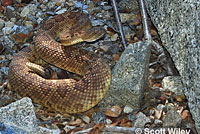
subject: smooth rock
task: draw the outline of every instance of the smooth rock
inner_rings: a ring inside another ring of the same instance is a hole
[[[126,105],[128,105],[134,109],[132,110],[138,109],[142,100],[144,93],[144,89],[146,88],[148,81],[148,71],[150,52],[151,46],[150,42],[146,41],[147,42],[138,42],[134,44],[129,44],[129,45],[122,54],[119,60],[112,71],[112,80],[110,88],[108,92],[104,98],[100,103],[99,106],[103,109],[109,106],[118,105],[122,107]]]
[[[136,128],[144,128],[144,127],[146,123],[150,123],[151,122],[150,118],[149,118],[144,114],[141,112],[139,112],[136,116],[137,119],[134,121],[133,126]]]
[[[0,123],[1,123],[7,128],[8,128],[17,134],[23,133],[24,134],[47,134],[45,133],[52,134],[56,134],[60,133],[60,130],[52,130],[38,126],[36,117],[34,111],[32,102],[30,98],[26,97],[24,98],[22,98],[22,99],[8,105],[0,108]]]
[[[184,87],[182,83],[181,77],[179,76],[166,76],[168,77],[164,77],[164,79],[162,81],[162,85],[164,89],[167,89],[175,93],[175,95],[184,95],[183,91]]]
[[[200,132],[200,47],[199,43],[200,39],[200,10],[200,0],[166,0],[145,0],[148,11],[148,15],[149,14],[153,23],[157,29],[160,37],[163,44],[171,55],[176,67],[180,74],[183,82],[184,88],[184,92],[186,96],[188,101],[188,105],[192,114],[192,116],[195,121],[197,132]]]

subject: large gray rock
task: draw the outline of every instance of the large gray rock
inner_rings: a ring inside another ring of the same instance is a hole
[[[118,105],[123,106],[128,105],[132,107],[134,111],[135,110],[139,108],[141,101],[142,98],[144,94],[144,88],[145,90],[147,83],[148,85],[148,71],[150,52],[151,46],[150,42],[137,42],[137,43],[129,45],[122,54],[119,60],[116,64],[113,70],[112,75],[112,80],[111,84],[110,89],[107,94],[103,100],[100,104],[101,106],[103,103],[103,107],[106,107],[118,104]]]
[[[57,134],[61,132],[58,130],[52,130],[48,129],[38,126],[36,117],[34,111],[32,102],[30,98],[26,97],[22,99],[8,105],[0,108],[0,127],[2,127],[5,129],[1,130],[0,128],[0,134],[1,134],[2,131],[2,134],[8,132],[15,134],[48,134]]]
[[[200,43],[199,45],[200,37],[200,1],[198,0],[157,0],[146,0],[146,4],[150,17],[154,24],[157,28],[163,44],[167,49],[171,55],[172,58],[182,78],[183,83],[185,88],[184,89],[185,94],[189,102],[189,107],[195,121],[197,131],[200,132]]]

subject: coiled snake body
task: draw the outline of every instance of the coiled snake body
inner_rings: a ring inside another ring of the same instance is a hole
[[[66,12],[63,14],[57,15],[45,22],[38,31],[38,32],[35,38],[35,43],[30,47],[28,47],[19,52],[12,60],[9,67],[9,71],[8,76],[10,89],[14,90],[21,96],[27,96],[31,98],[34,102],[41,104],[47,107],[52,108],[63,113],[76,113],[83,112],[91,108],[100,102],[100,101],[104,96],[109,88],[111,80],[111,72],[109,67],[99,57],[92,53],[86,50],[79,48],[75,46],[68,46],[84,41],[92,42],[104,35],[104,31],[100,28],[92,27],[91,23],[87,15],[77,12]],[[72,79],[62,79],[52,80],[46,79],[37,74],[42,72],[39,65],[34,64],[33,62],[41,58],[51,64],[63,69],[70,71],[83,76],[79,81]],[[55,41],[59,36],[62,44]]]

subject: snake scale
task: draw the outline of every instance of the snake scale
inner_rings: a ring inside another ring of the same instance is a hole
[[[8,77],[9,89],[17,92],[20,96],[24,97],[26,96],[31,98],[35,102],[43,105],[49,108],[65,113],[77,113],[86,111],[98,104],[105,95],[109,88],[111,81],[111,72],[109,66],[101,60],[102,59],[92,52],[80,48],[73,44],[85,41],[90,42],[94,41],[102,37],[105,32],[102,28],[93,27],[87,15],[83,13],[70,11],[57,15],[43,23],[39,29],[36,35],[34,44],[21,50],[12,60],[9,67]],[[39,59],[41,59],[62,69],[70,71],[82,76],[81,80],[67,79],[46,79],[40,75],[43,71],[41,66],[33,63]],[[56,41],[59,37],[60,42]]]

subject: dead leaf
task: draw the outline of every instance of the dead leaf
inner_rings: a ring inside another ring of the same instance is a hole
[[[162,117],[162,112],[164,111],[160,110],[160,111],[156,109],[155,110],[155,116],[158,120],[159,119]]]
[[[184,121],[185,120],[187,119],[189,115],[189,111],[188,110],[184,110],[181,115],[181,117]]]
[[[155,87],[162,87],[162,84],[160,83],[156,83],[152,86]]]
[[[160,98],[163,102],[164,101],[167,99],[163,96],[160,96]]]
[[[1,2],[2,6],[6,6],[5,7],[13,4],[13,0],[2,0]]]
[[[122,110],[119,105],[117,105],[112,107],[110,108],[112,109],[108,109],[105,111],[105,115],[111,117],[117,117],[121,114]]]
[[[13,37],[15,38],[16,42],[21,43],[25,43],[27,39],[33,35],[33,32],[29,32],[28,34],[18,33],[19,34],[14,34]]]
[[[3,12],[5,8],[2,6],[0,6],[0,12]]]
[[[122,119],[120,123],[120,126],[123,127],[132,127],[132,126],[131,122],[127,119]]]
[[[80,126],[82,122],[82,120],[78,118],[79,119],[76,119],[75,121],[71,121],[70,120],[69,125],[76,126]]]
[[[82,122],[82,120],[78,118],[79,119],[76,119],[75,121],[71,121],[70,120],[69,125],[76,126],[80,126]]]
[[[178,102],[182,102],[185,98],[185,96],[183,95],[179,95],[175,96],[175,97]]]
[[[119,59],[120,57],[120,54],[113,54],[113,59],[116,63]]]
[[[100,134],[102,130],[105,126],[103,123],[99,123],[101,124],[96,124],[93,128],[91,132],[91,134]]]
[[[156,31],[155,27],[150,27],[150,31],[151,35],[155,36],[158,35],[157,30]]]

